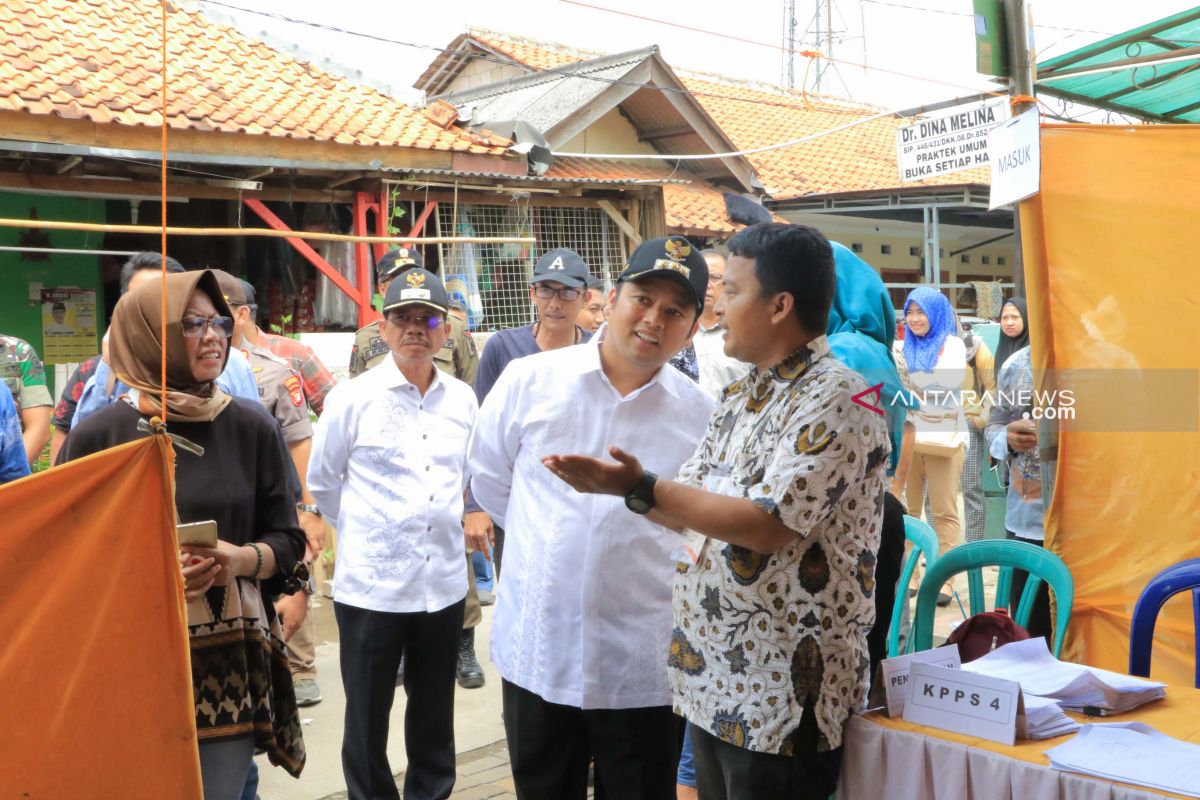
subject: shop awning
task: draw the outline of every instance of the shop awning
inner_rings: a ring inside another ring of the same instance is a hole
[[[1040,63],[1037,74],[1037,93],[1110,110],[1149,121],[1171,123],[1200,123],[1200,10],[1199,6]]]

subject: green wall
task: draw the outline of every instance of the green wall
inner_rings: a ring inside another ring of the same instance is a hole
[[[87,255],[27,254],[0,250],[0,332],[26,339],[42,356],[41,304],[29,300],[29,283],[40,282],[46,288],[77,287],[96,290],[99,324],[103,324],[104,299],[98,257]],[[0,192],[0,218],[30,219],[34,214],[41,220],[105,223],[106,200]],[[0,228],[0,245],[84,249],[103,249],[104,234],[20,228]],[[48,366],[47,370],[52,382],[53,368]]]

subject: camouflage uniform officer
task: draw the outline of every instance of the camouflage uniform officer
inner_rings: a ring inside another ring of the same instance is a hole
[[[38,457],[49,438],[50,432],[49,425],[53,410],[53,401],[47,386],[43,365],[32,346],[22,339],[0,333],[0,377],[11,393],[22,424],[24,443],[28,461],[32,462]]]
[[[474,384],[479,358],[477,347],[468,330],[466,323],[454,317],[450,317],[451,333],[445,344],[434,358],[435,366],[469,384]],[[389,352],[388,346],[380,336],[380,326],[377,320],[358,331],[351,353],[349,372],[351,378],[377,365]],[[401,248],[390,251],[381,258],[376,268],[378,291],[383,295],[391,281],[407,269],[414,267],[423,268],[423,260],[416,249]]]
[[[482,619],[482,615],[470,552],[467,556],[469,584],[457,668],[457,679],[462,688],[478,688],[484,684],[485,677],[474,650],[474,629]],[[443,371],[470,385],[474,385],[479,359],[478,351],[465,322],[453,316],[448,316],[451,332],[444,345],[434,357],[434,364]],[[358,331],[351,352],[349,373],[352,378],[379,364],[391,351],[380,335],[380,323],[376,321]],[[410,268],[424,268],[423,261],[418,249],[401,247],[387,252],[375,266],[378,292],[385,295],[391,282]]]

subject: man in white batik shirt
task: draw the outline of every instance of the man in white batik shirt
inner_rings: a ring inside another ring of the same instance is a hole
[[[525,800],[582,800],[587,794],[588,762],[594,760],[596,785],[625,800],[673,798],[681,729],[672,711],[666,663],[672,621],[671,593],[680,536],[630,511],[619,498],[580,495],[548,471],[541,459],[554,452],[582,452],[605,457],[612,446],[645,450],[649,467],[669,476],[692,454],[707,424],[712,402],[697,386],[667,363],[693,336],[707,281],[706,262],[682,236],[648,241],[636,250],[612,294],[608,323],[591,342],[527,356],[509,364],[482,405],[469,456],[473,497],[507,532],[505,567],[493,623],[491,657],[503,679],[504,719],[517,794]]]
[[[405,713],[407,766],[404,788],[404,800],[432,800],[449,797],[456,779],[453,722],[456,663],[468,584],[462,523],[466,451],[478,408],[472,388],[435,367],[433,359],[449,335],[447,292],[437,277],[423,269],[411,269],[388,287],[380,330],[391,355],[354,380],[337,385],[328,396],[317,428],[309,465],[308,487],[321,511],[339,529],[334,607],[340,638],[340,664],[347,705],[341,758],[351,800],[399,798],[386,750],[389,718],[400,659],[405,656],[404,686],[409,696]]]

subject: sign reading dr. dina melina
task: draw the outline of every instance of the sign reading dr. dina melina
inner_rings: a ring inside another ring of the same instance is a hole
[[[1006,98],[966,107],[957,107],[944,116],[925,119],[897,130],[897,148],[899,173],[902,182],[912,182],[976,167],[988,166],[988,132],[1008,118],[1008,104]]]

